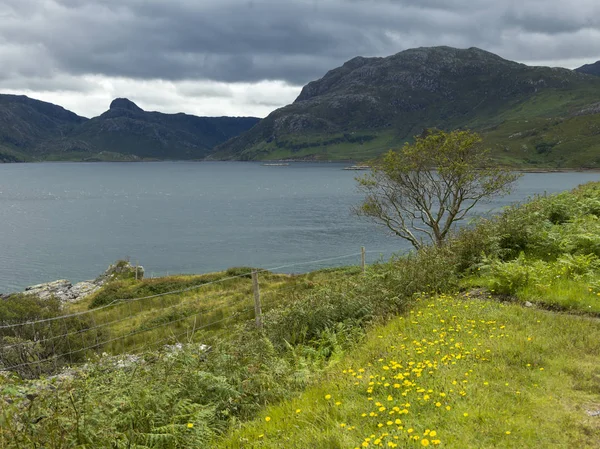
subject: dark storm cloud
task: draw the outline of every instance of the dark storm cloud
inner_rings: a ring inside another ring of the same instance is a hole
[[[21,79],[24,85],[48,78],[48,89],[61,88],[61,83],[56,80],[61,74],[172,80],[206,79],[225,82],[253,82],[266,79],[283,80],[291,84],[304,84],[357,55],[384,56],[415,46],[448,45],[461,47],[478,46],[511,59],[533,61],[578,58],[600,59],[600,40],[596,34],[600,29],[600,6],[596,0],[494,0],[148,0],[1,0],[0,8],[0,81]]]

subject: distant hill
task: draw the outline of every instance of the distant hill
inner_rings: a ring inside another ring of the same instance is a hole
[[[87,121],[87,119],[79,116],[59,106],[29,98],[25,96],[9,95],[0,95],[0,161],[5,162],[27,160],[29,156],[38,152],[40,142],[59,140],[70,133],[73,129]]]
[[[117,99],[112,102],[108,111],[98,117],[88,119],[79,116],[59,106],[22,96],[0,95],[0,161],[5,162],[44,160],[92,160],[201,159],[208,155],[215,146],[249,129],[257,123],[259,119],[250,117],[200,117],[184,114],[165,114],[157,112],[145,112],[128,99]]]
[[[276,110],[250,130],[217,147],[211,158],[248,160],[293,158],[300,159],[366,159],[401,144],[430,127],[449,129],[467,127],[481,131],[499,161],[510,164],[540,166],[600,166],[600,123],[596,103],[600,104],[600,79],[566,69],[530,66],[506,60],[496,55],[476,48],[458,49],[447,47],[433,47],[407,50],[386,58],[355,58],[305,86],[294,103]]]
[[[600,76],[600,61],[598,61],[592,64],[586,64],[574,70],[581,73],[592,75],[599,76]]]

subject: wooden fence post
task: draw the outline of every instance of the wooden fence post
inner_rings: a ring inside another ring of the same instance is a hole
[[[255,315],[256,328],[263,329],[262,316],[261,304],[260,297],[260,293],[258,279],[258,274],[256,270],[252,270],[252,277],[254,297]]]
[[[365,260],[366,258],[366,253],[364,245],[362,248],[361,246],[361,265],[362,273],[364,274],[366,270]]]

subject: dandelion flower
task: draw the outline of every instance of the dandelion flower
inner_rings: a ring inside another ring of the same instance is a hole
[[[428,439],[422,439],[421,441],[421,445],[425,447],[428,446],[429,446],[430,443]]]
[[[265,419],[266,422],[268,422],[272,419],[271,418],[270,416],[266,416]]]
[[[331,398],[331,396],[332,395],[329,394],[325,395],[325,399],[328,400],[332,399]]]
[[[194,424],[190,422],[191,423],[187,423],[187,428],[191,428],[189,429],[193,428]]]

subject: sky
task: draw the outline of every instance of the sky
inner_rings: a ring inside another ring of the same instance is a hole
[[[107,110],[112,98],[127,97],[144,109],[171,113],[180,112],[210,116],[266,116],[274,109],[293,102],[304,85],[356,56],[388,56],[412,47],[446,45],[461,48],[475,46],[521,63],[573,68],[600,60],[600,0],[156,0],[0,0],[0,93],[24,94],[34,98],[55,103],[86,117],[96,116]]]

